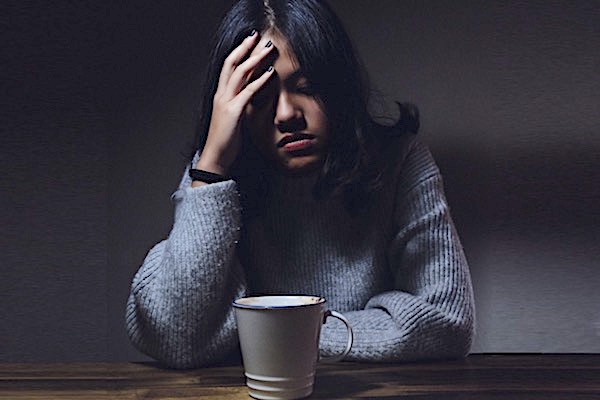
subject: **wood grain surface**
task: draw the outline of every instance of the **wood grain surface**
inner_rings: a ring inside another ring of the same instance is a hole
[[[551,399],[600,399],[600,354],[588,355],[471,355],[466,360],[391,364],[336,363],[319,366],[312,399]],[[193,399],[248,399],[241,365],[181,371],[164,369],[153,363],[86,363],[44,364],[0,363],[0,399],[27,400],[89,400],[120,399],[127,400],[150,399],[158,400]]]

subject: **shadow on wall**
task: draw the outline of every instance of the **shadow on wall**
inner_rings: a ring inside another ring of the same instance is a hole
[[[510,232],[516,235],[536,237],[541,240],[582,240],[597,232],[600,224],[600,163],[597,146],[582,144],[578,146],[551,149],[533,146],[528,149],[499,149],[491,153],[462,153],[456,149],[450,154],[441,149],[432,149],[444,177],[447,194],[456,220],[464,222],[461,232],[473,229],[480,231],[485,220],[487,234]]]

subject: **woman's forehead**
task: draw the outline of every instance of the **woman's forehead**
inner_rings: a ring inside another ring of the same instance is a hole
[[[272,64],[281,79],[286,79],[289,77],[296,77],[300,69],[296,58],[287,41],[282,35],[271,32],[267,32],[262,35],[258,44],[251,53],[251,55],[256,54],[262,50],[269,40],[272,42],[275,48],[271,52],[258,67],[258,69],[265,69]]]

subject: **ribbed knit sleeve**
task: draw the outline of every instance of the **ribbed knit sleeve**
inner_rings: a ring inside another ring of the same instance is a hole
[[[365,361],[403,361],[434,358],[461,357],[468,353],[471,345],[474,327],[474,306],[471,282],[467,262],[450,214],[444,193],[440,173],[428,149],[418,141],[414,141],[400,171],[397,185],[394,216],[395,233],[388,249],[388,261],[394,277],[394,289],[377,294],[368,301],[364,310],[345,312],[355,331],[355,341],[351,352],[347,359]],[[337,353],[346,341],[345,330],[338,325],[328,323],[324,326],[321,345],[326,355]]]
[[[188,179],[184,177],[180,188],[172,197],[175,203],[175,221],[168,238],[151,249],[133,280],[126,315],[126,329],[133,344],[140,350],[168,366],[176,368],[186,368],[202,366],[217,361],[236,348],[238,341],[231,301],[245,294],[245,278],[236,254],[236,246],[240,235],[241,211],[236,185],[232,180],[191,189]]]

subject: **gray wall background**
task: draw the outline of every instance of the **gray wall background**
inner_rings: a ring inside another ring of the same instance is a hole
[[[96,1],[69,3],[3,3],[8,32],[0,51],[7,59],[3,72],[1,208],[0,309],[0,361],[138,360],[144,358],[129,345],[123,329],[123,311],[131,279],[149,248],[169,233],[173,212],[169,197],[177,185],[193,135],[195,107],[210,36],[230,2],[133,2],[107,7]],[[443,172],[448,198],[471,265],[479,321],[473,352],[600,352],[600,155],[600,1],[331,1],[347,26],[384,104],[396,99],[413,101],[422,109],[422,138],[429,144]]]

